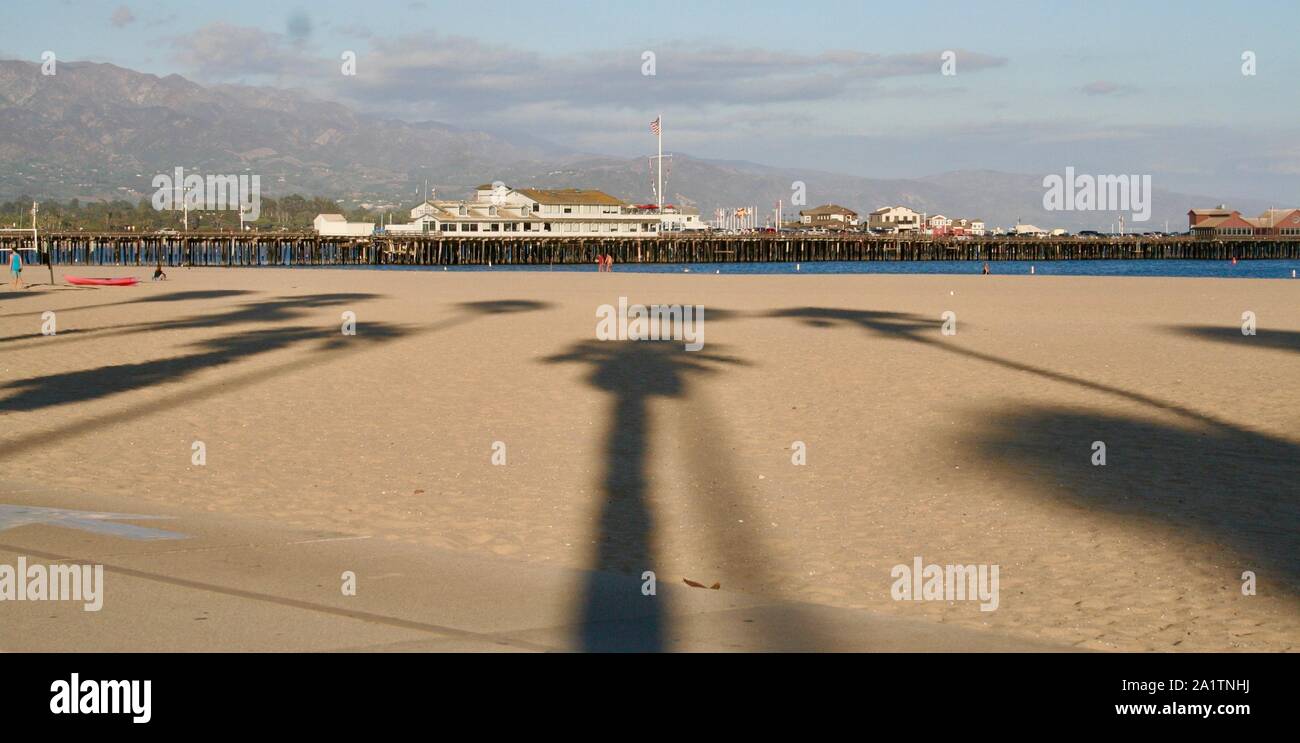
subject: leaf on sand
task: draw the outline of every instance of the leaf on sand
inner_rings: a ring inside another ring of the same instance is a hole
[[[691,580],[687,578],[683,578],[684,582],[689,586],[699,588],[706,588],[712,590],[716,590],[720,589],[720,582],[716,582],[711,586],[707,586],[704,584]]]

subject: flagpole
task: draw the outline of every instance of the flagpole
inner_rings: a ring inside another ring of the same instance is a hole
[[[663,123],[661,113],[658,118],[659,122],[659,132],[657,136],[658,148],[658,186],[657,190],[658,200],[658,209],[660,216],[662,229],[663,201],[663,177],[662,164],[663,156],[662,139]]]

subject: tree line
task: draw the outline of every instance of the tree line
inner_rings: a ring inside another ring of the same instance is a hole
[[[148,199],[141,199],[135,204],[125,200],[81,202],[78,198],[67,202],[41,202],[35,220],[40,231],[114,231],[155,232],[162,229],[183,230],[184,218],[182,209],[156,210]],[[320,213],[340,213],[351,221],[375,221],[391,213],[379,214],[363,209],[346,210],[332,199],[294,194],[277,199],[261,197],[259,218],[255,221],[246,221],[244,226],[260,231],[299,231],[311,229],[313,219]],[[238,211],[232,210],[191,210],[189,214],[189,230],[194,231],[238,231],[240,224]],[[31,210],[33,199],[21,196],[18,200],[0,203],[0,227],[30,229],[32,223]],[[406,221],[404,210],[399,221]]]

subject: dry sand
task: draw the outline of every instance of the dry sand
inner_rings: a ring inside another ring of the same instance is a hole
[[[0,290],[0,481],[182,506],[535,561],[713,583],[736,590],[962,625],[1086,648],[1129,650],[1296,650],[1300,633],[1300,282],[1280,280],[933,276],[741,276],[338,270],[172,269],[170,281],[133,288]],[[595,309],[622,296],[639,303],[704,304],[706,346],[692,354],[676,343],[597,342]],[[917,556],[927,563],[988,563],[1000,565],[1000,607],[983,613],[974,602],[895,602],[890,569]],[[1242,312],[1257,313],[1258,336],[1240,334]],[[957,313],[957,335],[942,336],[940,314]],[[57,336],[40,335],[45,310],[56,311]],[[1091,465],[1093,441],[1106,442],[1107,466]],[[1259,595],[1243,596],[1241,575],[1256,573]],[[791,464],[794,441],[807,443],[807,465]],[[206,466],[190,464],[195,440],[206,444]],[[347,311],[358,317],[355,337],[339,332]],[[504,442],[508,464],[493,466],[493,442]],[[148,270],[104,269],[96,275],[148,275]]]

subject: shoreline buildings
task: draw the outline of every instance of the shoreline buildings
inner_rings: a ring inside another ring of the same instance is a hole
[[[805,226],[830,230],[856,229],[859,225],[859,215],[853,210],[834,204],[828,204],[809,209],[799,211],[800,223]]]
[[[1300,236],[1300,209],[1269,209],[1254,218],[1242,217],[1238,210],[1229,210],[1224,204],[1212,209],[1193,209],[1188,212],[1189,226],[1189,233],[1195,236],[1212,237],[1273,236]]]
[[[905,206],[886,206],[871,212],[868,218],[867,229],[872,232],[890,234],[914,233],[938,236],[984,236],[988,231],[984,221],[980,219],[950,218],[942,214],[927,216]]]
[[[703,221],[698,210],[666,204],[632,204],[597,189],[510,188],[499,181],[477,187],[469,199],[427,199],[409,211],[411,222],[375,227],[374,222],[350,222],[341,214],[318,214],[313,221],[314,230],[321,236],[367,237],[375,234],[514,237],[542,236],[567,237],[649,237],[661,234],[716,231],[744,233],[754,231],[775,232],[779,229],[813,233],[862,231],[876,234],[951,237],[979,237],[1003,234],[1044,237],[1069,234],[1063,229],[1045,230],[1022,222],[1006,231],[988,228],[981,219],[951,218],[942,214],[929,215],[901,205],[882,207],[871,212],[864,223],[854,210],[832,203],[799,211],[799,219],[778,227],[760,228],[757,208],[745,207],[731,211],[719,210],[714,224]],[[1300,208],[1267,209],[1257,217],[1243,217],[1240,212],[1221,205],[1209,209],[1199,208],[1188,211],[1189,235],[1206,238],[1300,237]],[[1082,236],[1097,236],[1095,232],[1084,230]]]
[[[319,235],[328,236],[365,237],[374,233],[375,226],[374,222],[348,222],[342,214],[319,214],[313,221],[313,227]]]
[[[694,215],[666,206],[662,215],[657,206],[634,206],[601,191],[589,189],[516,189],[498,183],[480,185],[469,200],[428,199],[410,211],[411,223],[387,225],[384,232],[399,234],[436,234],[466,237],[495,236],[643,237],[659,233],[662,224],[681,225],[682,229],[694,229],[694,224],[699,224],[698,213]]]
[[[921,215],[915,211],[905,206],[887,206],[872,211],[868,216],[868,228],[874,232],[900,233],[909,232],[919,232],[921,223]]]

